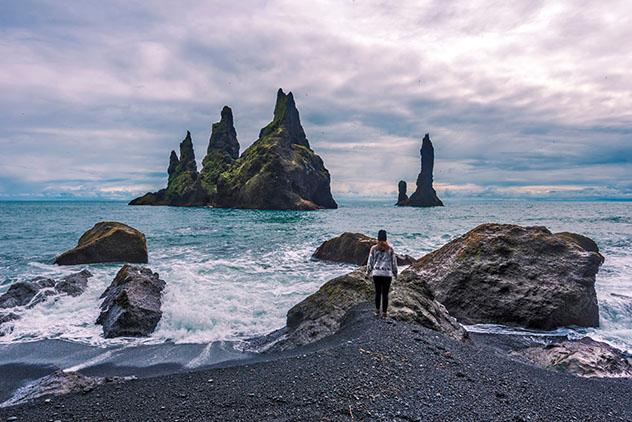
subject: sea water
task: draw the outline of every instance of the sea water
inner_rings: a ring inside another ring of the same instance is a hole
[[[352,265],[325,263],[312,260],[311,255],[320,243],[345,231],[360,232],[374,236],[382,227],[389,232],[389,239],[398,252],[420,257],[482,223],[493,222],[546,226],[553,231],[572,231],[591,237],[598,243],[606,260],[597,277],[596,286],[601,316],[600,329],[565,329],[560,332],[591,336],[632,352],[632,203],[602,202],[449,201],[441,208],[396,208],[391,200],[339,199],[340,209],[309,212],[134,206],[121,202],[0,202],[0,295],[14,282],[41,275],[55,278],[87,268],[94,274],[85,293],[77,297],[61,296],[26,311],[10,333],[0,337],[0,344],[27,342],[44,339],[58,339],[100,346],[169,343],[209,343],[219,341],[239,341],[283,327],[287,310],[315,291],[326,281],[354,269]],[[163,302],[163,316],[155,332],[148,339],[103,339],[100,327],[94,324],[99,312],[100,296],[122,265],[106,264],[59,267],[51,263],[56,255],[74,246],[83,232],[102,220],[121,221],[138,229],[146,235],[149,253],[149,267],[167,282]],[[503,331],[505,327],[481,325],[470,330]]]

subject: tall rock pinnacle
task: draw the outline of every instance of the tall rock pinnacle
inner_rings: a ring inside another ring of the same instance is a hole
[[[442,202],[437,196],[436,192],[433,187],[434,150],[434,148],[427,132],[422,141],[422,146],[420,151],[421,157],[421,169],[416,182],[416,190],[407,201],[402,198],[402,181],[399,186],[400,196],[396,205],[403,206],[428,207],[439,206],[443,206]]]
[[[229,170],[219,175],[217,182],[217,191],[213,205],[219,207],[236,208],[313,210],[323,208],[337,208],[330,189],[330,175],[321,158],[311,149],[302,126],[292,93],[285,94],[282,89],[278,89],[273,120],[261,130],[259,137],[234,163]]]
[[[299,112],[296,107],[292,92],[285,94],[281,88],[278,88],[273,120],[265,127],[261,129],[259,136],[260,139],[272,134],[278,133],[291,143],[302,145],[309,148],[309,144],[304,131],[300,122]]]
[[[203,187],[208,192],[211,197],[216,193],[217,189],[216,185],[219,175],[230,168],[233,163],[239,156],[239,151],[240,147],[233,121],[233,115],[230,107],[224,106],[221,112],[221,116],[220,121],[213,124],[206,155],[203,161],[203,167],[200,174]]]

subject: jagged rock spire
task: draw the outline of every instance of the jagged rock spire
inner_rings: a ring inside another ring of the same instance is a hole
[[[208,146],[207,150],[207,154],[211,154],[215,148],[226,151],[231,158],[238,159],[240,146],[237,137],[236,131],[234,127],[232,110],[229,106],[224,106],[221,112],[221,117],[219,122],[213,124]]]
[[[304,131],[300,122],[300,117],[292,93],[285,94],[281,88],[278,88],[273,120],[265,127],[260,131],[259,138],[274,134],[280,129],[283,130],[279,134],[288,140],[290,144],[296,144],[305,146],[309,148],[309,144]]]
[[[427,132],[422,141],[422,146],[420,150],[421,158],[421,168],[416,183],[416,191],[408,198],[404,198],[405,194],[405,182],[399,181],[399,195],[397,205],[404,206],[429,207],[436,206],[443,206],[442,202],[437,196],[436,192],[433,187],[434,150],[434,148]]]
[[[195,156],[191,136],[190,132],[187,129],[187,133],[185,138],[180,144],[180,153],[178,170],[182,172],[187,171],[197,172],[197,166],[195,160]]]

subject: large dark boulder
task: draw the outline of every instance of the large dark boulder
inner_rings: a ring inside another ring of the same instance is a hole
[[[197,166],[190,132],[188,130],[185,137],[180,144],[180,157],[178,157],[175,151],[171,151],[168,172],[168,183],[166,189],[162,189],[156,192],[150,192],[129,202],[129,205],[163,205],[186,206],[204,206],[208,204],[209,200],[209,196],[203,187],[201,178],[197,170]]]
[[[107,221],[97,223],[96,225],[81,236],[76,247],[60,255],[55,259],[55,263],[61,265],[69,265],[93,263],[119,262],[146,263],[148,259],[146,240],[143,233],[123,223]]]
[[[350,309],[359,304],[373,301],[374,293],[373,284],[365,274],[366,268],[362,267],[354,272],[333,279],[324,284],[318,291],[290,309],[287,314],[287,324],[285,337],[274,345],[273,349],[286,349],[310,343],[335,333],[340,327],[344,316]],[[456,339],[464,339],[467,335],[465,331],[439,302],[434,300],[429,290],[405,271],[393,284],[390,298],[389,315],[395,319],[415,323],[444,333]]]
[[[215,207],[290,210],[310,210],[324,208],[337,208],[330,189],[330,175],[321,158],[311,149],[302,126],[292,93],[286,94],[279,88],[272,122],[262,129],[257,140],[231,165],[230,169],[220,174],[217,180],[217,194],[213,202]]]
[[[371,247],[377,243],[377,239],[358,233],[345,232],[341,235],[328,240],[322,243],[313,254],[313,258],[315,259],[359,265],[366,265]],[[410,265],[415,259],[407,255],[403,255],[397,254],[398,265]]]
[[[570,340],[543,346],[530,347],[513,353],[515,355],[520,356],[537,365],[542,367],[585,377],[632,378],[632,357],[605,343],[594,340],[587,336],[577,341]]]
[[[571,325],[594,327],[599,325],[599,312],[595,290],[595,276],[604,258],[597,252],[586,249],[566,235],[555,235],[544,227],[523,227],[507,224],[483,224],[415,262],[410,268],[418,280],[425,282],[438,300],[460,321],[467,324],[480,323],[494,323],[548,330]]]
[[[148,336],[154,331],[162,316],[161,305],[161,296],[165,286],[165,282],[159,278],[158,273],[154,273],[148,268],[124,265],[119,271],[110,285],[100,297],[104,299],[101,305],[101,312],[96,322],[103,326],[103,333],[106,338],[121,337],[137,337]]]
[[[398,201],[396,205],[401,206],[426,207],[443,206],[443,202],[439,199],[433,186],[434,152],[434,148],[427,132],[422,141],[422,146],[420,150],[421,158],[421,169],[416,182],[416,190],[411,194],[410,198],[406,198],[406,184],[399,181],[399,192]]]

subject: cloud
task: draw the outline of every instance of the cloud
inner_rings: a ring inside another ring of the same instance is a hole
[[[429,131],[436,146],[436,185],[444,195],[553,197],[557,195],[632,197],[632,90],[629,72],[632,65],[626,42],[632,35],[632,8],[627,1],[598,2],[480,1],[461,3],[410,0],[393,4],[380,1],[323,1],[298,4],[292,1],[194,2],[100,2],[60,3],[40,1],[8,2],[0,7],[0,198],[66,195],[128,199],[144,190],[154,190],[165,185],[168,156],[189,129],[200,161],[206,148],[210,127],[224,103],[233,107],[241,148],[248,146],[271,117],[275,91],[279,86],[294,92],[311,146],[322,156],[331,173],[333,190],[341,194],[392,195],[400,178],[413,183],[418,171],[420,138]]]

